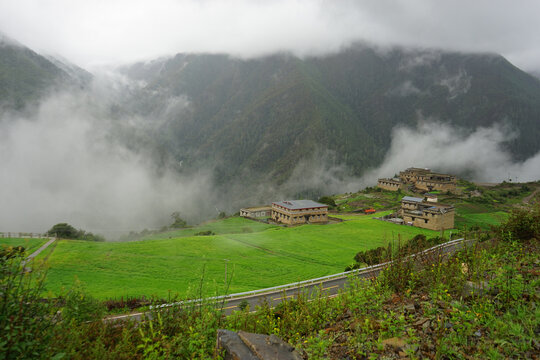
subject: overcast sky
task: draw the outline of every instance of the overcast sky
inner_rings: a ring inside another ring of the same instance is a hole
[[[224,52],[245,57],[252,57],[279,51],[292,51],[300,55],[333,52],[357,39],[382,44],[414,45],[468,51],[486,51],[500,53],[522,69],[540,71],[540,0],[457,0],[447,1],[425,0],[274,0],[52,0],[0,0],[0,31],[39,52],[61,55],[84,67],[113,63],[129,62],[182,52]]]

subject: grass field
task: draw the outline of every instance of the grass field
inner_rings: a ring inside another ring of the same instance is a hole
[[[487,205],[481,204],[462,203],[456,205],[456,209],[455,224],[457,228],[461,228],[474,226],[478,226],[483,229],[487,229],[491,226],[500,224],[508,217],[508,213],[503,211],[499,211]]]
[[[161,234],[153,239],[128,242],[93,242],[66,240],[59,241],[49,260],[50,267],[46,288],[56,294],[64,287],[69,288],[77,277],[89,293],[99,298],[151,295],[165,297],[171,292],[186,296],[198,297],[201,280],[203,284],[202,295],[224,294],[225,272],[226,262],[230,284],[229,293],[258,289],[341,272],[351,262],[358,251],[387,244],[400,235],[403,240],[420,233],[432,236],[439,233],[428,230],[396,225],[372,219],[364,215],[343,216],[345,222],[326,225],[309,225],[287,228],[263,224],[240,218],[231,218],[203,225],[197,228]],[[195,232],[212,230],[217,235],[207,236],[192,236]]]
[[[26,254],[29,255],[40,247],[48,241],[48,239],[23,238],[22,238],[0,238],[0,247],[11,246],[21,246],[25,247]]]

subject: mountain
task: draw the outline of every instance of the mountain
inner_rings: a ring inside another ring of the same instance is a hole
[[[88,72],[68,63],[51,57],[47,58],[20,44],[4,35],[0,34],[0,105],[10,108],[19,109],[36,100],[48,90],[55,87],[59,88],[67,85],[82,86],[90,80],[91,76]]]
[[[320,57],[299,58],[289,54],[279,54],[258,59],[244,60],[224,55],[194,54],[179,54],[173,57],[133,65],[120,69],[125,75],[144,84],[139,93],[134,95],[132,105],[143,115],[163,119],[155,133],[162,147],[185,167],[197,167],[209,163],[217,163],[217,179],[225,183],[233,177],[244,176],[248,179],[274,179],[279,184],[287,179],[301,159],[316,159],[326,153],[332,154],[334,163],[346,163],[354,174],[359,174],[368,167],[380,164],[391,142],[391,129],[397,125],[415,125],[419,118],[433,118],[469,129],[501,123],[507,124],[519,132],[519,137],[505,145],[517,160],[527,158],[540,150],[540,81],[515,67],[499,54],[468,54],[430,50],[394,48],[384,51],[361,45],[355,45],[336,54]],[[179,102],[182,106],[170,106]]]
[[[347,175],[360,175],[364,171],[381,163],[391,143],[392,130],[398,125],[414,126],[423,119],[433,119],[467,129],[505,124],[520,135],[503,144],[516,160],[526,159],[540,151],[540,80],[518,69],[501,56],[494,54],[469,54],[436,50],[401,48],[381,49],[358,44],[334,54],[301,58],[285,53],[253,59],[241,59],[221,54],[182,54],[122,67],[119,72],[132,81],[118,82],[121,95],[105,95],[94,102],[108,108],[114,125],[109,134],[135,151],[150,148],[158,166],[171,158],[185,173],[207,167],[214,169],[216,183],[226,186],[239,179],[250,184],[285,184],[295,171],[306,178],[316,176],[298,164],[346,165]],[[0,105],[19,109],[36,100],[50,89],[85,86],[92,78],[89,73],[56,57],[45,57],[4,37],[0,37]]]

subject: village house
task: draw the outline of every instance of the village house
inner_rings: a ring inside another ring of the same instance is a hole
[[[455,191],[456,187],[456,177],[452,175],[437,173],[432,172],[429,168],[409,168],[404,171],[400,172],[399,177],[403,183],[412,184],[414,185],[416,189],[429,192],[432,191]]]
[[[451,175],[435,173],[430,173],[419,177],[420,179],[416,181],[415,186],[417,189],[427,191],[445,191],[443,192],[451,191],[449,192],[455,191],[456,187],[456,177]]]
[[[419,191],[427,191],[425,192],[435,191],[454,192],[456,189],[456,177],[451,175],[432,172],[429,168],[409,168],[399,173],[399,178],[388,179],[384,178],[378,179],[378,187],[390,191],[397,191],[404,188],[408,184],[412,185]]]
[[[430,173],[431,171],[430,169],[426,168],[417,168],[411,167],[399,173],[399,177],[404,184],[414,184],[424,176]]]
[[[328,221],[328,205],[315,202],[311,200],[288,200],[286,201],[281,201],[272,203],[272,208],[271,217],[274,221],[291,225],[307,223],[324,223]]]
[[[242,217],[258,219],[271,217],[271,212],[272,210],[270,206],[260,206],[258,207],[254,207],[244,208],[240,209],[240,216]]]
[[[390,191],[397,191],[401,188],[403,184],[399,178],[391,178],[393,179],[387,178],[380,178],[377,185],[379,188]]]
[[[439,230],[450,229],[454,227],[454,207],[448,205],[429,203],[422,198],[406,196],[402,198],[401,205],[400,214],[406,224],[433,230]]]

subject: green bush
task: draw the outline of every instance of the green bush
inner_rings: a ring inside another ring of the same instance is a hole
[[[100,235],[96,235],[90,232],[85,231],[80,229],[78,230],[69,224],[65,223],[58,223],[51,228],[47,233],[48,236],[55,236],[60,238],[69,239],[74,239],[92,241],[105,241],[104,237]]]
[[[23,258],[24,253],[16,249],[8,250],[4,249],[0,261],[0,353],[4,359],[35,359],[46,358],[44,353],[52,336],[52,328],[58,308],[56,302],[49,299],[42,299],[41,295],[46,274],[45,270],[36,266],[30,271],[25,268]]]
[[[540,204],[537,203],[532,209],[519,208],[512,211],[506,222],[501,225],[500,229],[503,239],[508,240],[510,239],[515,240],[521,240],[540,239]]]
[[[325,204],[332,208],[335,208],[337,205],[335,201],[332,197],[328,196],[324,196],[318,199],[319,204],[320,203]]]
[[[92,321],[101,319],[105,313],[105,306],[100,302],[84,292],[83,288],[79,281],[76,281],[73,287],[62,298],[65,302],[62,311],[62,319],[65,321],[78,323]]]

